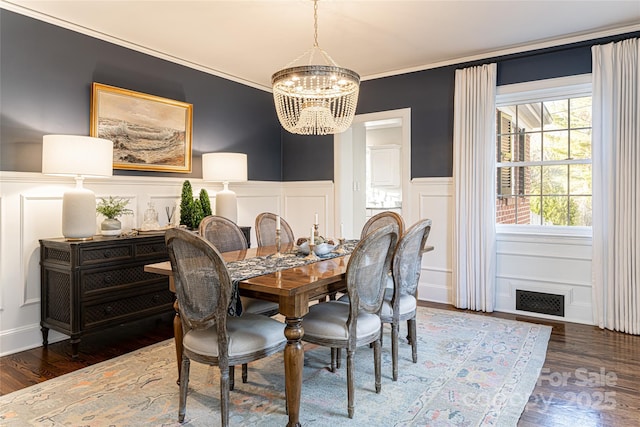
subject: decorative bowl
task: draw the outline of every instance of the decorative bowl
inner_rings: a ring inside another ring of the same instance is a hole
[[[319,256],[325,255],[332,251],[336,246],[328,243],[322,243],[315,246],[314,249],[314,253]],[[307,240],[299,246],[300,252],[306,255],[309,254],[309,245]]]

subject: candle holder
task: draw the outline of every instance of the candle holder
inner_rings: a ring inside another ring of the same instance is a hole
[[[278,229],[276,231],[276,242],[275,240],[276,246],[276,252],[274,255],[275,258],[282,258],[284,255],[281,254],[281,231],[282,230]]]
[[[303,259],[308,260],[319,260],[319,257],[316,255],[314,250],[316,245],[311,240],[315,240],[313,239],[312,238],[309,242],[309,254]]]
[[[269,256],[272,258],[281,258],[285,256],[281,253],[281,233],[280,229],[276,229],[275,243],[276,249],[276,253]]]
[[[319,235],[319,224],[315,223],[317,224],[314,224],[314,237],[318,237]]]
[[[341,255],[346,254],[346,250],[344,249],[344,245],[345,239],[343,238],[339,238],[338,241],[339,242],[338,245],[334,251],[336,253]]]

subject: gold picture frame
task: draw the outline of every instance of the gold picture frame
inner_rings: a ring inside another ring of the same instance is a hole
[[[113,157],[113,169],[190,173],[192,166],[192,104],[182,102],[93,82],[92,87],[90,135],[111,140],[114,144]]]

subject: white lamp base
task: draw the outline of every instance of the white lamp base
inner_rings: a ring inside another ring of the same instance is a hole
[[[77,178],[77,187],[64,193],[63,199],[62,220],[62,233],[66,240],[91,240],[96,232],[96,202],[95,195],[92,191],[82,187],[82,180]]]
[[[228,185],[225,181],[223,190],[216,193],[216,215],[224,217],[236,223],[237,223],[237,199],[236,194],[232,191],[228,189]]]

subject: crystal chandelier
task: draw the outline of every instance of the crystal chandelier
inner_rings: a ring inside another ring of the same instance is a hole
[[[272,75],[273,96],[278,117],[281,124],[286,130],[292,133],[306,135],[322,135],[339,133],[346,130],[350,127],[355,113],[359,91],[360,76],[354,71],[338,66],[332,58],[318,46],[317,4],[318,0],[314,0],[314,43],[313,47],[279,71]],[[319,52],[326,63],[325,65],[311,65],[316,52]],[[308,56],[308,65],[293,66]]]

